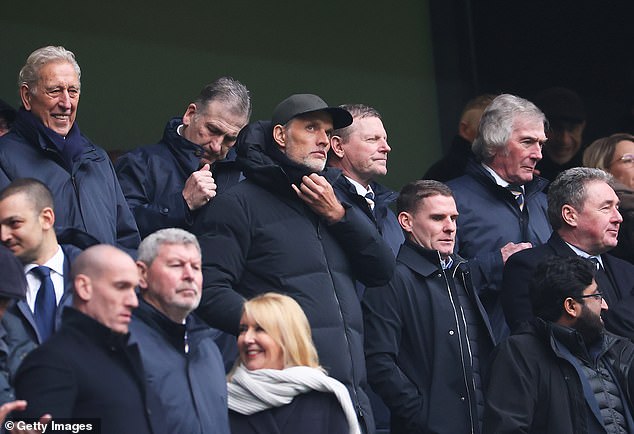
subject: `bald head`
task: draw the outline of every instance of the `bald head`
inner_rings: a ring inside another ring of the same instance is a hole
[[[131,257],[126,253],[119,249],[109,245],[97,245],[87,249],[78,256],[71,268],[71,272],[74,285],[74,307],[117,333],[127,333],[132,311],[138,304],[135,289],[139,280],[136,265]]]

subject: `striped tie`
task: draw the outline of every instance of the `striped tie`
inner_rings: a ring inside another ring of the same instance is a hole
[[[509,184],[507,188],[514,196],[517,203],[521,211],[522,209],[523,211],[524,203],[524,195],[522,187],[518,185],[510,184]]]

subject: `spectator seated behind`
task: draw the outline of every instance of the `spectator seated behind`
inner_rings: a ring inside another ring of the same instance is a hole
[[[344,433],[357,434],[360,430],[350,396],[345,386],[327,375],[319,365],[317,353],[311,337],[311,330],[307,319],[300,306],[290,297],[275,293],[265,293],[245,302],[242,317],[240,321],[238,340],[239,357],[234,368],[228,376],[228,398],[230,427],[233,434],[244,434],[262,432],[317,434]],[[265,431],[254,430],[254,427],[267,427]]]
[[[585,149],[583,156],[583,163],[585,167],[598,168],[610,173],[615,178],[614,189],[620,201],[619,210],[623,219],[619,230],[618,245],[609,252],[615,256],[634,264],[634,135],[623,133],[617,133],[610,136],[597,139]]]

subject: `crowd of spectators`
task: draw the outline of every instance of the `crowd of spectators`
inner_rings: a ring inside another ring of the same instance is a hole
[[[246,85],[228,76],[210,82],[187,104],[183,115],[168,120],[159,143],[140,146],[111,161],[106,152],[80,132],[76,118],[81,92],[81,69],[71,50],[47,45],[31,53],[19,73],[20,108],[15,110],[0,100],[0,399],[0,418],[12,418],[12,432],[46,432],[42,425],[57,420],[99,425],[102,433],[365,433],[634,433],[634,267],[633,260],[634,136],[622,131],[583,146],[586,111],[579,94],[564,88],[544,89],[532,101],[510,94],[476,96],[465,106],[453,144],[420,180],[412,180],[398,193],[381,184],[392,148],[379,110],[357,102],[333,107],[315,94],[292,94],[280,102],[266,120],[251,121],[252,102]]]

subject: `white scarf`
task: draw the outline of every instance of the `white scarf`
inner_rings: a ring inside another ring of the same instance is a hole
[[[350,429],[349,434],[360,434],[360,429],[349,393],[346,387],[337,380],[326,375],[320,369],[304,366],[291,367],[282,370],[270,369],[248,370],[242,365],[238,365],[231,380],[227,385],[228,391],[228,408],[243,415],[250,415],[270,408],[283,406],[290,403],[296,396],[313,390],[321,392],[334,393],[342,407]]]

